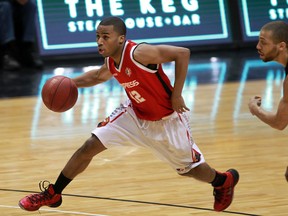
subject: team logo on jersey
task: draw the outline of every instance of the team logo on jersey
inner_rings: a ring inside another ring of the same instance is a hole
[[[130,77],[132,73],[132,72],[130,68],[126,68],[125,71],[126,74]]]

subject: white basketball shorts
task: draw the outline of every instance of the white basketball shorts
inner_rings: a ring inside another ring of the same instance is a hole
[[[191,169],[206,161],[200,150],[194,142],[192,136],[188,117],[186,113],[180,114],[175,112],[159,121],[150,121],[137,118],[128,100],[125,104],[121,104],[113,113],[102,122],[91,133],[97,136],[104,146],[107,148],[114,146],[138,146],[148,148],[160,159],[166,162],[180,174],[188,173]]]

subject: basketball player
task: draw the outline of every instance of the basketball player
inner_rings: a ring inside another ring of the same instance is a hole
[[[94,69],[73,79],[78,87],[90,87],[106,81],[114,77],[124,87],[129,100],[122,104],[108,117],[93,130],[91,136],[74,154],[63,169],[55,183],[46,186],[42,185],[43,192],[29,195],[20,200],[19,204],[21,208],[30,211],[38,210],[42,206],[57,207],[61,205],[62,199],[61,194],[63,190],[75,177],[86,169],[93,157],[103,151],[116,145],[135,145],[148,148],[166,162],[180,175],[191,177],[204,182],[209,183],[213,186],[215,199],[214,206],[214,211],[223,211],[231,204],[235,186],[240,178],[238,173],[234,168],[224,172],[216,171],[207,164],[201,152],[193,140],[186,111],[190,111],[181,96],[190,58],[190,50],[186,48],[164,45],[151,45],[144,43],[137,44],[132,41],[126,39],[126,26],[120,18],[110,17],[101,21],[96,32],[99,53],[105,58],[105,62],[100,69]],[[161,63],[175,61],[175,81],[173,87],[164,72]]]
[[[257,117],[262,121],[267,124],[271,127],[280,130],[284,130],[288,123],[288,77],[287,79],[288,71],[288,26],[285,22],[281,21],[273,21],[264,25],[261,29],[259,37],[259,41],[256,47],[261,58],[264,62],[275,61],[283,65],[285,69],[286,76],[283,85],[283,96],[280,100],[277,111],[273,113],[265,110],[261,107],[261,102],[262,98],[259,96],[255,96],[250,99],[248,105],[251,113]],[[287,167],[285,175],[286,180],[288,181],[288,167]]]

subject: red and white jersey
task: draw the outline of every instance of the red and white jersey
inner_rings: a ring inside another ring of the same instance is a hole
[[[170,115],[173,111],[171,103],[171,95],[173,88],[168,77],[164,72],[161,64],[156,65],[155,69],[151,69],[143,65],[136,61],[133,57],[133,52],[138,45],[134,42],[130,41],[126,41],[123,49],[119,67],[115,67],[114,60],[108,57],[107,60],[107,66],[110,71],[113,75],[124,88],[128,96],[132,103],[133,109],[136,114],[138,118],[152,121],[159,120],[164,117]]]

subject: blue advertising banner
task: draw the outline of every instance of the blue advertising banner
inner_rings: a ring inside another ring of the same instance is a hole
[[[254,41],[258,40],[259,33],[262,26],[267,23],[271,21],[280,20],[287,21],[288,17],[288,0],[241,0],[240,9],[241,21],[243,36],[243,41]]]
[[[232,42],[230,34],[229,22],[227,19],[227,8],[225,0],[138,0],[66,0],[62,1],[54,0],[37,0],[38,12],[38,33],[40,54],[45,55],[72,53],[78,53],[95,52],[97,46],[95,30],[102,19],[109,16],[117,16],[123,19],[127,27],[128,33],[128,38],[137,42],[144,42],[156,44],[164,43],[187,46],[228,43]]]

